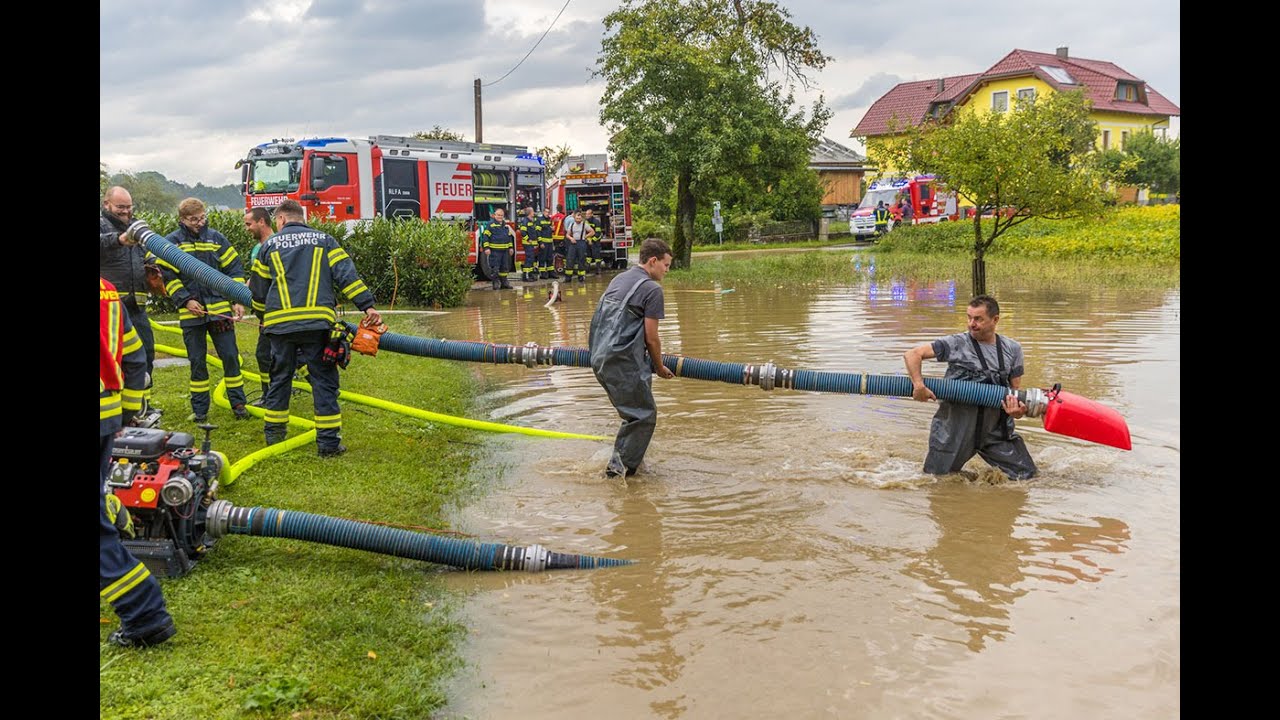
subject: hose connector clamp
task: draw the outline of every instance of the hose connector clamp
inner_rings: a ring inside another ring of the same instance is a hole
[[[523,570],[529,572],[540,572],[546,570],[548,563],[550,552],[545,547],[535,544],[526,547],[524,550]]]
[[[1039,417],[1043,416],[1047,409],[1048,403],[1048,397],[1045,392],[1037,388],[1017,391],[1018,399],[1025,403],[1027,410],[1026,417]]]
[[[219,538],[228,535],[231,511],[235,508],[230,501],[220,499],[213,502],[208,508],[205,521],[206,532],[213,538]]]
[[[532,369],[538,364],[540,352],[539,345],[535,342],[531,341],[525,344],[522,354],[523,358],[523,362],[526,367]]]
[[[770,391],[774,389],[776,378],[775,378],[777,367],[770,361],[762,366],[760,370],[759,381],[760,388],[765,391]]]

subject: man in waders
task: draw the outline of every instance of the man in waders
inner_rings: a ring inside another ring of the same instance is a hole
[[[642,243],[639,253],[639,264],[618,275],[612,280],[597,306],[590,328],[590,356],[593,373],[605,390],[622,420],[606,472],[608,478],[634,474],[643,459],[655,429],[657,413],[651,387],[652,372],[663,378],[674,378],[674,373],[663,365],[658,323],[664,316],[664,297],[660,282],[669,270],[672,260],[671,250],[665,242],[651,237]]]
[[[925,473],[942,474],[958,472],[975,453],[1014,480],[1033,478],[1037,470],[1022,438],[1014,430],[1014,420],[1025,416],[1027,408],[1014,394],[1007,394],[1001,409],[942,401],[931,423],[929,448],[924,467]],[[997,301],[989,295],[979,295],[970,300],[967,309],[968,332],[950,335],[916,347],[904,353],[904,362],[913,386],[913,398],[918,401],[936,400],[935,394],[924,385],[922,374],[922,360],[930,358],[949,363],[944,378],[1001,385],[1016,390],[1020,388],[1024,367],[1023,351],[1019,342],[995,334],[1000,312]]]

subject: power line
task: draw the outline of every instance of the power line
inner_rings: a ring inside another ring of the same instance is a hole
[[[524,62],[545,38],[569,4],[570,0],[566,0],[560,11],[547,29],[526,55],[509,71],[497,80],[481,86],[486,87],[496,84],[504,79],[508,76]]]

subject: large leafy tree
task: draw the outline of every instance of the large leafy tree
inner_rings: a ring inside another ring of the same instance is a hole
[[[595,72],[607,82],[599,115],[611,134],[611,151],[640,170],[643,184],[675,186],[673,249],[677,268],[690,265],[696,210],[723,176],[732,176],[762,194],[807,163],[809,151],[831,115],[821,98],[808,112],[794,109],[793,84],[809,85],[808,73],[823,68],[829,58],[819,50],[813,30],[794,25],[786,8],[763,0],[627,0],[604,20],[606,32]]]
[[[1107,185],[1117,180],[1115,172],[1105,169],[1094,149],[1097,127],[1089,117],[1089,105],[1080,92],[1058,92],[1017,106],[1007,113],[961,112],[905,130],[902,141],[887,148],[894,165],[936,175],[943,186],[956,193],[960,202],[977,208],[973,218],[974,248],[972,285],[974,294],[986,293],[985,253],[1002,233],[1032,218],[1062,219],[1101,214],[1110,196]]]
[[[563,144],[557,148],[550,146],[544,146],[536,149],[536,154],[544,159],[546,171],[549,173],[555,172],[566,159],[574,153],[568,144]]]
[[[438,140],[463,141],[465,137],[460,133],[441,126],[437,124],[433,126],[431,130],[419,131],[413,134],[414,138],[425,140]]]
[[[1142,131],[1129,137],[1122,150],[1111,150],[1104,154],[1104,162],[1119,173],[1123,184],[1147,188],[1156,193],[1175,193],[1180,191],[1180,140],[1157,137],[1149,131]]]

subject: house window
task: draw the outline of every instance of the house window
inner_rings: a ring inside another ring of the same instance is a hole
[[[1137,89],[1135,85],[1128,83],[1118,83],[1116,89],[1115,99],[1122,101],[1135,101],[1138,99],[1137,94]]]
[[[1002,113],[1007,111],[1009,94],[1007,91],[1001,91],[992,93],[992,111]]]
[[[1034,103],[1036,92],[1035,88],[1025,88],[1017,90],[1017,101],[1019,105],[1030,104]]]
[[[1130,135],[1130,131],[1121,131],[1121,149],[1123,149],[1127,146],[1127,142]]]
[[[1102,130],[1102,149],[1105,150],[1109,149],[1110,145],[1111,130]]]

